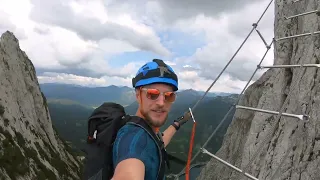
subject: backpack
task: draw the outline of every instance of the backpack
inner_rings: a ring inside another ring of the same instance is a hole
[[[118,130],[127,123],[132,123],[139,126],[145,130],[146,130],[156,143],[159,149],[160,161],[158,173],[158,178],[159,180],[164,178],[165,164],[169,167],[168,157],[161,136],[155,134],[151,128],[144,120],[139,117],[135,116],[126,115],[125,111],[123,106],[119,104],[111,102],[106,102],[94,110],[88,119],[88,129],[87,142],[84,149],[85,157],[84,161],[83,178],[85,180],[109,180],[113,177],[114,173],[113,165],[112,150],[114,141],[117,135]]]

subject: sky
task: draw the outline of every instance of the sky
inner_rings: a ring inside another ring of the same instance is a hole
[[[33,63],[40,83],[61,83],[74,84],[93,87],[114,85],[131,87],[131,80],[141,66],[155,58],[162,59],[175,70],[179,79],[179,89],[192,89],[206,91],[234,54],[251,29],[271,0],[226,0],[222,1],[202,0],[183,0],[178,1],[164,0],[143,1],[111,0],[0,0],[0,33],[10,30],[18,38],[21,49],[25,52]],[[255,30],[248,40],[222,75],[211,89],[210,92],[219,92],[240,93],[251,76],[267,49]],[[258,25],[258,29],[269,44],[274,36],[274,4],[272,4]],[[272,65],[274,53],[272,47],[261,65]],[[266,70],[259,70],[250,85],[263,74]]]

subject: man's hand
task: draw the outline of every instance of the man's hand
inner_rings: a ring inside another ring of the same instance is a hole
[[[179,128],[190,119],[191,115],[192,114],[188,111],[184,113],[184,115],[179,118],[175,120],[174,121],[163,133],[163,138],[164,146],[166,147],[168,145],[171,140],[171,139]]]
[[[182,116],[173,122],[177,122],[179,127],[179,128],[184,124],[190,119],[191,115],[190,111],[186,111],[188,112],[185,112],[183,116]]]

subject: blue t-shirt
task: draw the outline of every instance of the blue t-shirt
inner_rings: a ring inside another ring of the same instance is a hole
[[[130,158],[135,158],[140,160],[144,163],[145,167],[145,180],[156,180],[157,175],[159,166],[159,158],[157,146],[150,135],[146,131],[140,127],[135,125],[127,124],[119,130],[113,146],[113,163],[115,168],[120,161]]]

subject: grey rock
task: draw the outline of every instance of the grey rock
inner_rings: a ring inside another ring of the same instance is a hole
[[[53,128],[45,97],[41,91],[36,75],[35,69],[31,61],[26,54],[20,49],[18,39],[10,32],[8,31],[2,34],[0,41],[0,162],[0,179],[22,179],[26,180],[30,179],[44,179],[44,177],[56,179],[79,179],[80,161],[69,151],[65,142],[61,140],[56,132]]]
[[[320,105],[319,101],[320,97],[320,74],[317,68],[293,68],[269,69],[254,83],[246,90],[239,104],[241,105],[269,110],[280,111],[283,107],[283,112],[298,114],[307,114],[311,116],[310,121],[306,122],[297,120],[299,119],[282,116],[279,121],[276,115],[240,109],[236,111],[234,118],[227,131],[221,149],[215,154],[219,157],[241,169],[245,168],[261,144],[263,145],[256,158],[250,165],[246,172],[256,177],[260,180],[267,180],[271,179],[280,180],[315,180],[320,179],[320,110]],[[275,38],[290,36],[305,33],[320,31],[320,19],[319,15],[315,13],[287,20],[283,17],[320,9],[320,4],[319,0],[301,0],[295,3],[291,0],[278,0],[273,2],[275,3],[275,26],[274,30]],[[320,33],[313,36],[307,36],[284,40],[279,41],[274,43],[274,64],[307,64],[311,63],[319,64],[320,56]],[[198,180],[204,180],[249,179],[212,158],[199,175]],[[284,160],[275,177],[273,175],[280,164],[281,160]],[[263,142],[269,132],[271,136],[267,141]]]

